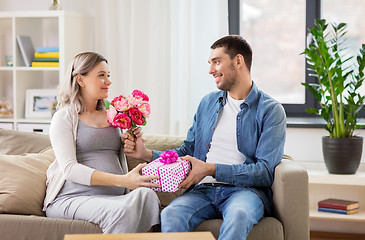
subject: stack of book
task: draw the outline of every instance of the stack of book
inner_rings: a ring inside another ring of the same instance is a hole
[[[34,52],[34,57],[32,63],[32,67],[59,67],[59,48],[57,47],[37,47],[35,53]]]
[[[325,212],[343,214],[349,215],[347,214],[353,214],[359,212],[359,202],[340,199],[329,198],[318,202],[318,211]]]

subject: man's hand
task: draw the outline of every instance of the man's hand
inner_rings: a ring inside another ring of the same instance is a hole
[[[135,134],[136,138],[135,138],[128,132],[123,133],[122,136],[122,140],[124,144],[124,151],[125,155],[133,158],[138,159],[145,161],[149,161],[148,162],[152,160],[153,154],[151,150],[145,148],[144,143],[144,139],[142,138],[142,134],[140,128],[136,128],[133,133]]]
[[[200,182],[205,176],[215,176],[216,166],[215,164],[209,163],[204,162],[196,158],[195,158],[188,155],[184,157],[181,157],[181,159],[189,161],[192,165],[192,169],[189,174],[187,178],[181,183],[179,187],[185,189],[189,188],[192,184],[196,184]]]

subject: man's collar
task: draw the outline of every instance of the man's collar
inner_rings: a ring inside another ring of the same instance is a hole
[[[250,92],[246,98],[244,102],[245,103],[250,107],[256,100],[258,96],[258,89],[255,83],[252,80],[252,88]]]
[[[248,95],[244,101],[243,104],[245,104],[249,107],[256,101],[258,94],[258,89],[255,83],[252,80],[252,88]],[[218,96],[218,100],[219,102],[223,102],[223,104],[225,104],[227,97],[228,92],[226,91],[220,91],[220,94]]]

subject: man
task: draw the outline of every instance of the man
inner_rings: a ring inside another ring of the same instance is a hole
[[[285,139],[286,125],[286,117],[283,107],[269,96],[259,90],[252,80],[250,73],[252,58],[252,50],[248,43],[240,36],[226,36],[216,41],[211,47],[212,51],[209,60],[210,66],[209,73],[213,75],[219,91],[208,94],[201,101],[194,117],[193,125],[189,130],[186,139],[181,147],[175,150],[182,158],[191,162],[192,170],[185,181],[181,183],[180,188],[190,188],[185,193],[171,202],[161,213],[161,232],[180,232],[191,231],[202,222],[209,219],[223,218],[219,239],[245,239],[252,228],[265,214],[270,214],[272,202],[271,186],[273,182],[275,168],[282,159]],[[133,143],[127,139],[125,148],[126,154],[148,161],[153,157],[157,159],[159,152],[145,149],[140,139]]]

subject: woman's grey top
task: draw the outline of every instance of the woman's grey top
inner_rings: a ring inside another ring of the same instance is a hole
[[[121,130],[111,126],[98,128],[89,126],[79,120],[76,144],[76,156],[79,163],[99,171],[115,174],[124,174],[121,168],[118,155],[121,147]],[[126,188],[109,186],[91,186],[83,185],[66,180],[56,199],[67,197],[99,195],[123,195]]]

